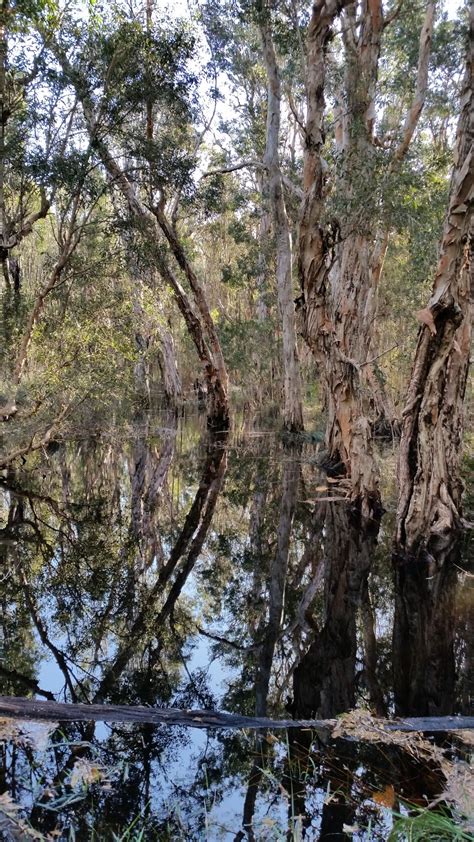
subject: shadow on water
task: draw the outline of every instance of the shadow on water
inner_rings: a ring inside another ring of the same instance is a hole
[[[98,430],[94,436],[54,442],[2,476],[0,547],[1,577],[0,694],[63,700],[225,710],[249,715],[304,718],[332,718],[357,708],[382,716],[469,714],[469,644],[472,639],[472,603],[459,547],[439,567],[433,557],[415,566],[391,562],[391,512],[382,523],[362,523],[346,501],[344,483],[329,482],[317,467],[317,444],[284,445],[276,434],[247,426],[233,435],[210,436],[193,417],[177,426],[174,416],[153,416],[137,411],[128,426]],[[10,832],[8,812],[45,834],[78,839],[387,839],[393,809],[405,802],[423,805],[442,796],[447,774],[441,748],[423,743],[373,743],[359,730],[358,739],[329,739],[323,732],[193,732],[182,727],[85,723],[46,726],[5,724],[1,727],[0,792],[0,837]],[[443,735],[450,759],[462,756]]]

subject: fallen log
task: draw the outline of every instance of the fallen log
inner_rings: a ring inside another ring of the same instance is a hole
[[[156,708],[141,706],[97,704],[63,703],[25,698],[0,696],[0,716],[23,719],[59,721],[90,721],[123,722],[173,726],[178,725],[200,728],[225,729],[285,729],[292,728],[319,729],[331,732],[339,722],[335,719],[314,720],[273,719],[262,717],[250,717],[241,715],[208,710],[186,710],[175,708]],[[385,731],[422,732],[440,732],[466,730],[474,728],[474,717],[447,716],[445,717],[407,718],[390,720],[374,719],[374,724]]]

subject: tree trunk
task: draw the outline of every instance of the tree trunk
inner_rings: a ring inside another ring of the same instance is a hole
[[[377,363],[379,352],[383,354],[386,348],[379,349],[379,339],[377,331],[377,320],[380,282],[389,242],[389,233],[388,229],[384,232],[379,229],[371,250],[370,265],[370,290],[366,304],[365,317],[371,325],[368,348],[366,350],[366,360],[364,366],[364,375],[367,386],[372,429],[375,435],[392,438],[399,433],[399,422],[392,397],[386,387],[383,374]]]
[[[380,506],[377,472],[373,455],[372,428],[374,422],[394,413],[374,365],[374,330],[377,312],[377,291],[388,237],[378,230],[375,178],[375,103],[382,32],[385,24],[381,0],[372,0],[358,13],[356,3],[315,3],[308,34],[308,67],[307,86],[308,108],[304,187],[305,191],[300,228],[300,270],[303,305],[304,334],[321,365],[325,388],[328,418],[326,440],[330,461],[352,478],[352,498],[362,503],[362,511],[370,517]],[[325,53],[334,16],[343,11],[342,31],[345,53],[344,108],[336,107],[336,145],[339,161],[336,191],[339,203],[345,210],[342,219],[322,222],[325,209],[325,170],[321,155],[324,138],[323,121],[324,113]],[[429,51],[433,21],[433,6],[429,3],[420,39],[419,63],[414,103],[405,121],[402,141],[393,158],[393,165],[405,154],[418,121],[426,92]]]
[[[158,326],[157,347],[158,363],[161,371],[165,400],[169,407],[176,407],[181,399],[182,393],[181,379],[179,374],[173,337],[171,331],[160,325]]]
[[[448,547],[455,531],[462,523],[460,506],[463,487],[459,474],[463,433],[463,402],[468,372],[471,334],[470,304],[473,238],[472,199],[474,184],[473,146],[474,134],[472,119],[474,104],[472,85],[473,79],[474,5],[471,0],[470,36],[466,72],[463,87],[449,202],[432,294],[426,308],[418,313],[421,326],[404,412],[398,471],[400,493],[397,514],[397,543],[399,551],[415,554],[424,548],[437,554],[443,546]]]
[[[21,382],[25,367],[34,329],[43,311],[46,299],[56,287],[60,284],[63,273],[72,255],[79,244],[84,228],[88,221],[91,209],[86,214],[82,220],[78,220],[82,196],[84,177],[82,177],[77,185],[75,194],[72,199],[70,217],[68,221],[65,235],[61,245],[61,249],[54,266],[46,283],[42,286],[37,294],[20,341],[12,380],[14,387],[18,388]],[[8,414],[4,413],[4,418],[9,417],[17,412],[14,402]]]
[[[361,503],[363,515],[370,516],[379,508],[380,499],[376,470],[372,452],[371,432],[361,376],[362,367],[367,358],[367,327],[364,317],[370,286],[368,237],[363,227],[350,226],[341,245],[339,224],[335,222],[323,227],[322,220],[325,204],[325,166],[321,156],[324,139],[324,92],[328,44],[334,19],[341,9],[342,4],[319,2],[314,5],[308,33],[307,114],[304,174],[304,195],[300,225],[299,267],[303,297],[304,335],[320,363],[324,382],[327,419],[326,443],[332,464],[352,478],[352,498]],[[378,6],[377,2],[371,6],[361,37],[367,45],[360,79],[357,74],[352,103],[357,127],[343,132],[350,142],[345,154],[345,173],[361,154],[361,145],[367,146],[367,132],[372,131],[371,102],[373,68],[378,59],[380,21],[377,16]],[[345,183],[345,189],[351,193],[351,183]],[[335,273],[329,270],[337,260]]]
[[[0,261],[2,265],[2,272],[7,288],[13,287],[16,293],[20,291],[21,274],[18,260],[10,256],[11,249],[18,245],[23,238],[31,233],[35,222],[41,218],[46,217],[51,204],[46,198],[43,188],[39,190],[41,197],[40,209],[28,216],[23,216],[23,209],[14,221],[8,217],[5,189],[5,166],[7,159],[7,126],[15,106],[12,102],[11,92],[7,85],[8,45],[8,34],[15,24],[14,18],[16,13],[15,4],[11,7],[10,0],[0,0]],[[22,193],[22,186],[18,202],[18,209],[22,208],[26,196]],[[69,133],[70,125],[66,132],[67,137]],[[15,92],[12,101],[15,103]]]
[[[331,458],[341,461],[352,480],[353,496],[363,502],[366,514],[370,514],[379,497],[377,472],[372,451],[371,415],[365,368],[374,331],[372,253],[374,238],[374,209],[364,193],[373,178],[375,98],[383,21],[381,1],[375,0],[367,5],[357,32],[354,18],[355,6],[351,6],[343,16],[343,38],[345,49],[345,88],[346,106],[343,120],[345,124],[341,154],[341,175],[337,182],[338,196],[348,210],[336,234],[335,253],[336,260],[331,275],[330,301],[327,307],[330,355],[327,376],[329,386],[327,444]]]
[[[6,126],[8,119],[8,113],[6,99],[6,68],[8,52],[7,28],[9,12],[9,0],[1,0],[0,13],[0,258],[2,265],[3,274],[7,287],[12,287],[8,258],[9,252],[7,248],[8,233],[5,192],[5,145]]]
[[[268,317],[267,297],[268,293],[268,247],[270,238],[271,224],[271,216],[268,208],[264,203],[261,209],[261,214],[259,224],[258,241],[259,245],[258,266],[258,272],[256,281],[257,295],[256,314],[258,321],[265,322]],[[263,199],[264,189],[264,175],[260,174],[258,180],[260,193]]]
[[[203,288],[189,261],[175,229],[167,219],[162,206],[153,207],[153,213],[161,230],[168,242],[172,252],[191,289],[198,314],[191,315],[191,308],[184,290],[165,264],[162,255],[160,259],[159,271],[170,283],[179,307],[185,317],[188,330],[205,365],[206,380],[208,389],[208,422],[210,427],[227,429],[229,425],[228,376],[220,342]]]
[[[389,240],[389,227],[379,229],[371,246],[370,271],[370,291],[367,302],[365,317],[372,327],[365,368],[365,377],[369,392],[369,397],[372,413],[372,422],[375,434],[392,436],[399,433],[400,426],[391,397],[386,389],[377,365],[372,361],[379,351],[376,340],[375,328],[378,311],[378,290]],[[435,12],[435,2],[428,2],[420,33],[416,82],[412,104],[408,110],[401,131],[401,139],[394,151],[388,170],[391,174],[407,154],[423,109],[428,88],[428,76]]]
[[[282,325],[284,388],[284,427],[290,431],[300,431],[304,429],[303,418],[300,374],[297,341],[293,283],[292,276],[292,251],[291,236],[284,198],[279,156],[279,145],[281,110],[281,81],[272,39],[269,11],[262,12],[260,28],[264,60],[268,79],[266,143],[265,162],[268,175],[268,189],[272,211],[274,233],[276,244],[276,268],[278,301]]]

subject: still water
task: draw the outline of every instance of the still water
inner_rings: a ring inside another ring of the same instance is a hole
[[[210,437],[201,418],[180,419],[137,412],[128,424],[102,423],[86,436],[79,431],[16,463],[14,470],[3,472],[0,488],[0,694],[74,702],[101,702],[215,710],[278,718],[333,718],[356,707],[384,717],[470,715],[473,596],[467,546],[459,546],[442,566],[433,557],[415,565],[393,562],[394,454],[389,446],[380,455],[386,512],[380,524],[361,524],[347,501],[345,483],[331,478],[318,468],[318,435],[291,445],[259,419],[240,420],[229,437]],[[451,767],[466,773],[467,746],[458,737],[390,745],[363,739],[333,739],[314,731],[199,730],[181,727],[97,723],[51,724],[0,722],[0,817],[0,837],[95,840],[352,840],[388,839],[395,814],[442,799]]]

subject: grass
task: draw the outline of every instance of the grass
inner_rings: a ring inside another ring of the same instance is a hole
[[[394,823],[388,842],[425,842],[425,840],[432,840],[438,842],[473,842],[474,836],[456,822],[447,811],[424,809],[415,807],[410,809],[412,815],[404,816],[394,814]]]

